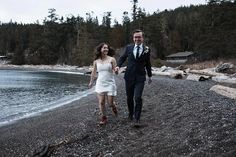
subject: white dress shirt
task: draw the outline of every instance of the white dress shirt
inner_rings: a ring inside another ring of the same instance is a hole
[[[133,50],[133,53],[136,58],[137,49],[138,47],[139,46],[139,56],[140,56],[143,50],[143,45],[141,43],[140,45],[136,45],[135,46]]]

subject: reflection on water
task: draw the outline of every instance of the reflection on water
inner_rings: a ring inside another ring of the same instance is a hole
[[[0,124],[5,123],[12,120],[21,118],[31,114],[43,111],[54,107],[62,104],[86,94],[88,89],[87,86],[90,77],[86,76],[73,74],[60,73],[40,71],[13,70],[0,70]]]

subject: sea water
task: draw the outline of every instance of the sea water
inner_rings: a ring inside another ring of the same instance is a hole
[[[0,126],[8,124],[17,120],[41,113],[48,110],[64,105],[81,98],[93,92],[93,90],[88,88],[89,76],[82,75],[77,73],[73,73],[53,71],[46,71],[24,70],[0,70]]]

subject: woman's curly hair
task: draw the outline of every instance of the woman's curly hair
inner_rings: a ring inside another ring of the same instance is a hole
[[[107,45],[108,47],[108,54],[106,55],[113,57],[115,55],[115,51],[108,43],[102,42],[104,43],[100,43],[95,49],[95,60],[101,58],[101,50],[104,45]]]

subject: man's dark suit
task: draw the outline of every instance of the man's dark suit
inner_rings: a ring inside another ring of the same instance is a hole
[[[135,45],[133,44],[128,46],[127,46],[125,51],[123,55],[119,58],[118,65],[118,67],[121,67],[122,65],[126,60],[128,58],[127,68],[126,69],[124,77],[126,84],[126,89],[127,101],[129,113],[129,118],[132,119],[134,114],[136,120],[139,120],[140,118],[142,107],[142,94],[144,86],[144,83],[146,79],[146,71],[149,77],[153,76],[152,75],[151,71],[150,54],[150,49],[147,50],[145,46],[143,46],[143,50],[139,57],[135,59],[133,52]],[[135,109],[134,106],[134,97],[135,99]]]

